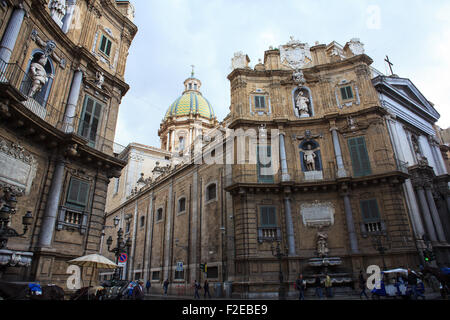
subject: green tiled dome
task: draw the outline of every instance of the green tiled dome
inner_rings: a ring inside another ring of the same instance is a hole
[[[166,114],[165,119],[171,116],[176,117],[187,116],[191,113],[195,115],[199,114],[200,116],[208,119],[212,119],[215,117],[213,109],[211,105],[207,99],[202,96],[200,92],[196,91],[190,91],[186,92],[173,103],[169,108]]]

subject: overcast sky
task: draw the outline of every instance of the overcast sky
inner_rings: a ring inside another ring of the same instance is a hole
[[[202,93],[212,104],[219,122],[228,114],[230,103],[230,86],[227,77],[231,70],[231,59],[236,51],[241,51],[249,56],[251,68],[264,56],[264,51],[287,43],[291,36],[312,46],[317,42],[325,44],[335,41],[343,45],[352,38],[359,38],[365,45],[366,53],[374,60],[373,67],[387,74],[387,67],[384,59],[387,54],[394,65],[394,72],[401,77],[409,78],[441,114],[440,126],[444,128],[450,127],[450,0],[397,0],[393,1],[377,0],[169,0],[132,0],[136,10],[134,23],[140,28],[129,51],[125,80],[131,87],[121,103],[115,141],[125,146],[132,141],[160,148],[160,142],[157,132],[167,109],[182,93],[184,80],[190,76],[191,65],[195,65],[195,76],[202,81]]]

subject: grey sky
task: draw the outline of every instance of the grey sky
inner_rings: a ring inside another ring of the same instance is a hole
[[[157,131],[167,109],[182,93],[184,80],[190,75],[191,65],[195,65],[195,76],[203,82],[202,93],[212,104],[219,121],[228,114],[230,103],[230,87],[227,77],[230,72],[231,60],[235,52],[241,51],[250,57],[252,68],[270,46],[277,47],[289,41],[291,35],[297,40],[314,45],[316,41],[327,44],[334,41],[343,45],[352,38],[360,38],[365,45],[366,52],[374,61],[373,66],[383,72],[388,72],[384,59],[387,54],[394,64],[394,72],[401,77],[409,78],[435,107],[442,117],[438,124],[444,128],[450,127],[450,82],[447,77],[450,73],[450,1],[444,0],[423,1],[419,0],[372,1],[358,0],[209,0],[133,0],[136,9],[135,24],[140,28],[129,53],[125,80],[131,87],[121,104],[115,141],[123,145],[134,142],[160,147]]]

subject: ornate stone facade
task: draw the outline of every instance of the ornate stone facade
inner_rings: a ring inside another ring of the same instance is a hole
[[[118,176],[126,163],[116,157],[114,140],[119,104],[130,87],[124,82],[125,64],[129,47],[137,31],[136,27],[121,11],[127,5],[121,0],[121,10],[116,6],[116,1],[82,0],[28,0],[22,1],[6,0],[0,8],[0,107],[0,185],[12,188],[18,197],[17,214],[12,216],[11,229],[22,230],[22,215],[29,210],[34,215],[33,223],[24,237],[9,239],[6,249],[1,251],[0,276],[1,280],[26,281],[39,281],[43,284],[50,283],[59,285],[66,290],[68,260],[99,251],[103,226],[107,187],[110,178]]]

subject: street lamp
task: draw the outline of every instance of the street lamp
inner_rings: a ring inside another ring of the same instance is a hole
[[[373,248],[378,251],[382,258],[383,268],[385,270],[387,270],[384,256],[387,251],[391,249],[391,242],[389,236],[388,236],[386,231],[378,231],[370,233],[370,236]]]
[[[123,236],[123,232],[122,228],[120,228],[117,233],[117,244],[115,248],[111,249],[111,246],[113,242],[112,236],[109,236],[106,242],[108,248],[108,252],[114,253],[114,254],[116,258],[116,264],[118,264],[118,260],[120,255],[125,252],[128,253],[132,243],[131,239],[129,238],[128,237],[126,241],[124,241]],[[114,280],[121,280],[120,277],[119,269],[118,267],[115,271],[114,276]],[[116,221],[114,218],[114,222],[116,225]]]
[[[20,234],[15,230],[8,226],[11,220],[11,216],[16,214],[17,203],[17,199],[15,194],[8,188],[3,188],[3,196],[0,200],[3,204],[0,210],[0,249],[3,249],[7,247],[8,240],[9,238],[20,237],[24,236],[27,232],[29,227],[33,221],[33,216],[31,211],[27,211],[27,212],[22,218],[23,232],[24,233]]]
[[[274,241],[272,240],[271,248],[272,254],[272,255],[278,259],[279,263],[279,300],[286,300],[286,290],[283,277],[282,268],[282,260],[283,258],[288,256],[288,249],[286,246],[284,252],[281,251],[280,244],[281,240],[277,240],[277,245],[275,249],[273,243]]]

